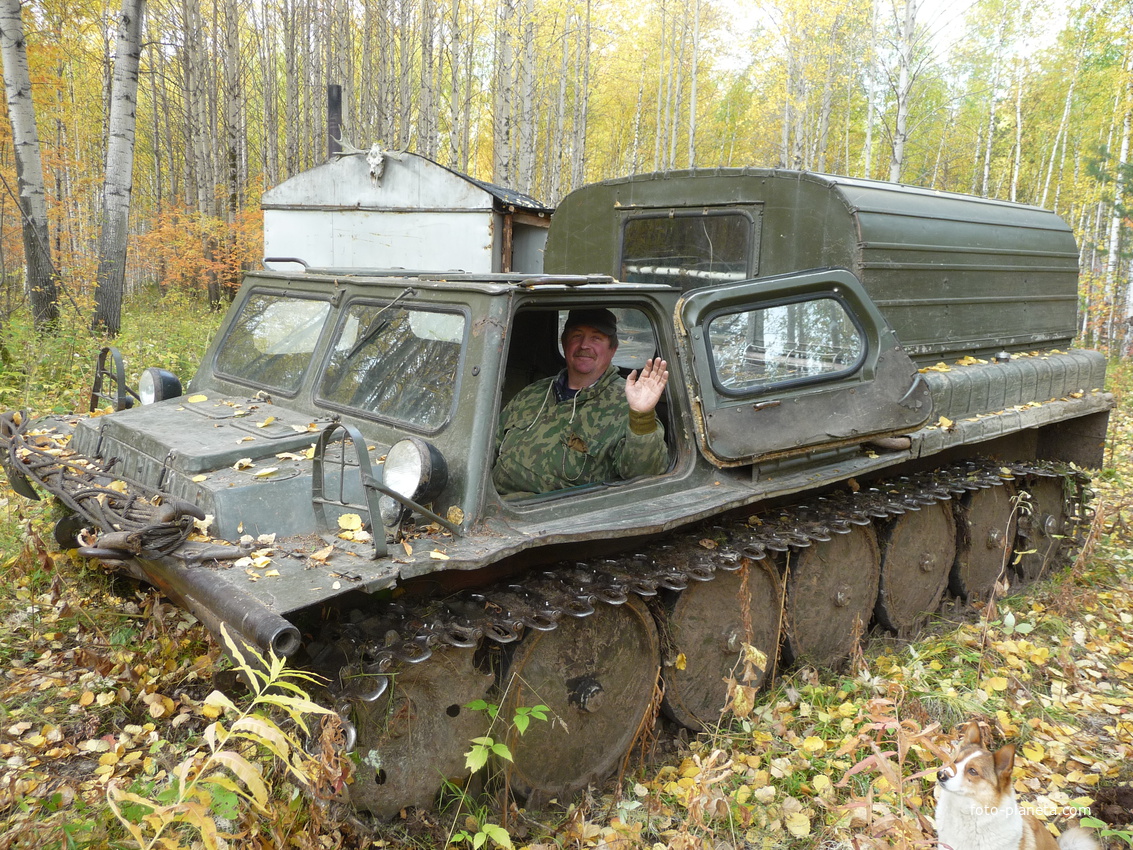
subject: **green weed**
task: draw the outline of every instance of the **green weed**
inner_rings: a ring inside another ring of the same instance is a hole
[[[305,787],[311,784],[311,760],[298,739],[269,715],[273,711],[282,711],[303,734],[310,735],[309,718],[334,713],[310,700],[300,685],[315,682],[312,676],[286,668],[283,660],[273,655],[267,660],[235,642],[221,626],[228,649],[251,688],[252,700],[242,709],[220,691],[212,691],[204,703],[231,720],[227,728],[220,719],[206,727],[203,736],[206,747],[186,757],[173,769],[169,785],[152,797],[109,783],[106,796],[112,812],[141,849],[191,847],[196,839],[208,850],[227,846],[220,822],[235,821],[245,808],[259,816],[269,815],[271,789],[261,767],[255,763],[253,753],[264,753],[294,781]]]

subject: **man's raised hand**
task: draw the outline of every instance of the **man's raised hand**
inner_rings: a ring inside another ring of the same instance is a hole
[[[648,361],[640,371],[640,376],[635,369],[626,379],[625,394],[631,410],[638,412],[648,412],[654,410],[667,384],[669,375],[666,361],[659,357]]]

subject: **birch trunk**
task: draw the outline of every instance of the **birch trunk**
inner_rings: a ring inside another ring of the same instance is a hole
[[[666,44],[667,8],[665,0],[661,0],[660,7],[660,35],[658,41],[658,69],[654,142],[654,151],[653,168],[658,171],[663,170],[662,148],[664,114],[663,110],[665,85],[667,75],[665,71],[666,53]]]
[[[439,145],[437,134],[437,108],[434,101],[436,63],[434,49],[435,28],[433,3],[429,0],[423,0],[421,16],[420,99],[418,114],[418,150],[431,159],[436,159]]]
[[[1074,68],[1070,76],[1069,84],[1064,101],[1063,111],[1053,144],[1046,174],[1039,206],[1046,207],[1048,194],[1060,143],[1067,131],[1075,89],[1081,65],[1081,55],[1085,48],[1085,35],[1079,45],[1079,50],[1075,52],[1076,59]]]
[[[700,0],[695,0],[693,7],[694,11],[689,105],[688,132],[688,168],[694,168],[696,164],[697,101],[698,95],[698,70],[700,55]]]
[[[508,185],[528,194],[533,193],[535,176],[535,128],[538,120],[535,110],[535,69],[536,57],[534,16],[535,12],[533,0],[526,0],[523,9],[523,18],[520,29],[521,34],[519,63],[517,76],[519,109],[516,116],[517,156],[516,181]]]
[[[1133,65],[1131,54],[1127,53],[1124,65],[1126,84],[1120,153],[1115,168],[1116,177],[1113,208],[1110,221],[1106,275],[1106,289],[1116,293],[1118,285],[1117,280],[1120,256],[1122,221],[1127,214],[1124,198],[1128,187],[1130,143],[1133,130]],[[1126,280],[1123,309],[1124,324],[1120,354],[1123,359],[1133,353],[1133,286]]]
[[[899,65],[896,93],[896,113],[892,143],[892,152],[889,175],[889,182],[900,182],[904,161],[904,152],[907,139],[907,126],[913,75],[913,53],[915,41],[916,0],[905,0],[904,15],[899,24],[898,61]]]
[[[227,244],[229,259],[221,280],[222,295],[230,302],[240,284],[240,268],[237,261],[239,238],[237,219],[244,202],[244,188],[246,184],[244,142],[247,136],[243,126],[243,91],[239,65],[241,51],[239,18],[236,0],[226,0],[224,7],[223,61],[224,77],[224,133],[225,180],[227,192],[226,216],[228,231],[224,238]]]
[[[461,140],[462,125],[466,119],[466,107],[463,102],[461,91],[460,62],[462,37],[461,33],[460,8],[460,0],[451,0],[450,10],[449,77],[449,164],[458,170],[465,170],[461,155]]]
[[[572,147],[572,160],[571,182],[568,190],[579,187],[585,182],[587,161],[587,136],[589,117],[591,37],[592,32],[591,3],[586,1],[582,35],[579,41],[579,50],[580,78],[576,87],[575,112],[573,119],[574,133]]]
[[[96,276],[95,310],[92,327],[115,337],[120,331],[122,302],[124,295],[136,127],[137,95],[142,26],[145,12],[145,0],[123,0],[118,26],[112,83],[103,197],[103,217],[98,268]]]
[[[865,139],[862,152],[862,176],[868,179],[872,177],[873,141],[873,130],[875,122],[876,82],[879,71],[880,63],[877,32],[878,4],[880,0],[871,4],[870,29],[870,55],[866,71],[866,94],[867,108],[865,134]]]
[[[1015,203],[1017,199],[1022,155],[1023,131],[1023,93],[1026,61],[1021,58],[1017,60],[1016,96],[1015,111],[1016,115],[1015,138],[1012,173],[1010,192],[1010,200]]]
[[[52,330],[58,318],[56,272],[51,258],[43,170],[30,81],[20,4],[19,0],[0,0],[0,53],[2,57],[9,118],[14,142],[26,268],[25,285],[36,329],[42,331]]]
[[[512,151],[514,146],[514,52],[512,31],[515,14],[514,0],[498,0],[497,11],[495,53],[495,84],[493,118],[493,183],[505,186],[512,184],[514,164]]]

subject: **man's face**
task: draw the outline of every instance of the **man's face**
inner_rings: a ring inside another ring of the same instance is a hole
[[[609,336],[587,325],[578,325],[566,330],[563,339],[563,348],[567,366],[569,386],[574,389],[580,389],[591,385],[602,376],[611,363],[615,351]]]

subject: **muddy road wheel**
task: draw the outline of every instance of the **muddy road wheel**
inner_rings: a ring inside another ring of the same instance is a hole
[[[745,683],[756,688],[773,672],[777,660],[782,611],[779,575],[770,560],[745,561],[739,570],[731,572],[717,570],[713,581],[692,583],[676,597],[668,613],[668,631],[666,652],[672,661],[663,668],[665,691],[663,708],[670,717],[687,728],[698,731],[716,726],[727,698],[727,677],[738,677],[743,644],[749,644],[764,654],[767,660],[759,680]]]
[[[883,550],[880,585],[875,613],[880,624],[904,638],[913,634],[938,607],[948,583],[956,551],[956,528],[951,501],[941,501],[901,515],[892,520],[883,533]]]
[[[450,648],[437,650],[426,663],[404,666],[393,676],[388,691],[373,703],[358,702],[353,715],[358,735],[356,749],[360,759],[350,791],[352,804],[383,818],[392,818],[403,808],[410,806],[432,807],[436,794],[446,780],[462,785],[469,775],[464,759],[472,738],[486,734],[489,720],[485,712],[464,708],[470,701],[487,697],[495,679],[492,671],[479,668],[474,649]]]
[[[1006,483],[974,491],[967,495],[960,504],[957,518],[958,536],[957,554],[950,583],[951,593],[970,602],[985,602],[990,598],[997,580],[1010,576],[1017,522],[1015,501],[1016,491],[1013,484]]]
[[[592,783],[603,781],[619,767],[641,729],[650,722],[660,667],[659,639],[652,615],[641,601],[631,597],[623,606],[600,605],[590,617],[562,619],[554,631],[529,631],[514,649],[501,702],[500,719],[510,723],[518,707],[548,706],[548,721],[533,720],[523,736],[509,728],[507,742],[515,762],[508,766],[510,787],[535,808],[556,797],[564,799]]]
[[[879,544],[873,526],[859,525],[844,534],[836,534],[828,541],[816,543],[800,551],[791,553],[788,559],[786,649],[790,662],[832,666],[846,659],[852,650],[856,634],[861,634],[869,625],[877,597],[880,568]]]
[[[1069,545],[1066,536],[1069,532],[1069,514],[1063,480],[1059,478],[1041,477],[1023,487],[1027,495],[1027,507],[1021,511],[1018,523],[1020,561],[1016,568],[1023,582],[1032,582],[1044,577],[1061,562],[1063,550]]]

